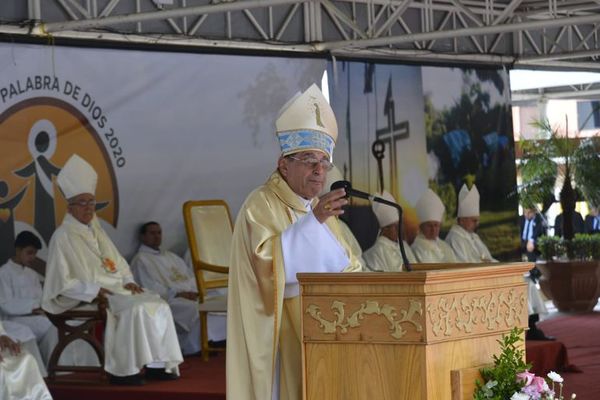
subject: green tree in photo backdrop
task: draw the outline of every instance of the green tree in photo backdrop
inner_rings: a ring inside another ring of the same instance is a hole
[[[434,182],[430,182],[430,186],[440,197],[446,206],[446,219],[443,225],[444,232],[455,222],[456,202],[456,194],[463,183],[476,184],[481,195],[480,235],[494,256],[503,260],[516,259],[519,246],[517,216],[517,198],[508,196],[516,187],[516,173],[510,105],[506,102],[492,102],[490,84],[502,95],[507,88],[500,70],[463,70],[463,91],[457,95],[454,103],[441,109],[435,107],[430,97],[425,96],[425,124],[427,140],[427,152],[435,154],[439,161],[440,167]]]

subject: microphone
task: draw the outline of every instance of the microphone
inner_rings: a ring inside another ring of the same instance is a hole
[[[342,188],[344,189],[347,197],[351,196],[366,199],[372,202],[377,202],[396,208],[399,215],[399,240],[398,245],[399,245],[404,265],[407,271],[412,271],[412,269],[405,253],[402,236],[402,217],[403,211],[400,205],[396,203],[387,200],[352,188],[350,181],[341,180],[333,183],[330,187],[331,191]]]
[[[342,188],[346,191],[346,197],[352,196],[361,198],[366,199],[372,202],[378,202],[399,209],[401,213],[402,211],[401,207],[397,204],[393,202],[387,200],[358,190],[352,188],[351,183],[347,181],[340,180],[335,182],[331,185],[330,190],[334,190]]]

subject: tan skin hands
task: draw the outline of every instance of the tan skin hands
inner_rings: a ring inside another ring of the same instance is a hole
[[[349,203],[345,196],[345,190],[342,188],[330,192],[322,196],[313,210],[313,214],[320,223],[324,223],[329,217],[342,215],[345,211],[341,208]]]
[[[533,252],[535,249],[535,245],[533,241],[534,240],[528,240],[526,246],[526,250],[529,252]]]
[[[3,359],[1,352],[5,351],[3,350],[8,350],[11,355],[15,356],[19,354],[21,350],[20,345],[19,343],[14,341],[9,337],[5,335],[1,335],[0,338],[0,361],[4,360]]]
[[[102,303],[107,303],[107,296],[114,293],[108,289],[101,287],[95,299],[95,302]],[[126,289],[130,291],[133,295],[142,293],[144,292],[143,288],[136,284],[131,282],[123,286]]]
[[[131,291],[132,294],[140,294],[144,292],[143,288],[136,284],[132,282],[125,284],[124,287],[124,288],[130,291]]]

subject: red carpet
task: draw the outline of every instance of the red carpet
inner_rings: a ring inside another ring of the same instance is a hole
[[[209,362],[203,362],[200,357],[189,357],[181,367],[181,377],[178,381],[162,382],[152,382],[140,387],[121,387],[109,385],[106,380],[95,383],[84,382],[74,383],[52,383],[48,385],[55,400],[157,400],[161,399],[178,400],[225,400],[225,357],[223,353],[211,358]],[[540,322],[539,326],[545,333],[556,337],[559,343],[544,347],[543,342],[529,343],[528,348],[531,352],[539,351],[542,357],[550,358],[559,363],[575,365],[582,373],[559,371],[565,380],[565,389],[563,394],[567,400],[573,392],[577,394],[577,400],[600,400],[600,312],[586,314],[558,317]],[[98,376],[87,374],[74,374],[72,380]],[[567,354],[564,353],[564,348],[561,343],[567,348]]]
[[[225,400],[225,354],[220,354],[203,363],[201,357],[187,357],[180,367],[181,377],[177,381],[160,382],[152,381],[143,386],[137,387],[125,387],[109,385],[107,379],[96,382],[90,382],[91,379],[97,379],[98,374],[90,374],[80,373],[69,376],[69,382],[61,382],[59,377],[56,383],[49,383],[48,386],[55,400],[162,400],[166,399],[173,400]],[[87,381],[76,382],[83,379]]]
[[[538,326],[547,334],[556,337],[560,342],[564,343],[567,349],[569,362],[580,369],[583,373],[560,372],[565,381],[563,394],[567,400],[573,392],[577,394],[577,399],[588,400],[600,399],[600,312],[594,312],[585,314],[558,317],[540,322]]]

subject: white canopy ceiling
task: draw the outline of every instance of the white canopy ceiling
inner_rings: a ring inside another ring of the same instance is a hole
[[[328,56],[396,60],[400,61],[503,65],[522,67],[599,70],[600,45],[598,35],[600,20],[600,0],[270,0],[1,0],[0,5],[0,30],[5,41],[20,36],[47,36],[59,40],[63,38],[125,42],[129,47],[140,44],[178,46],[233,52],[246,51],[270,51]]]

